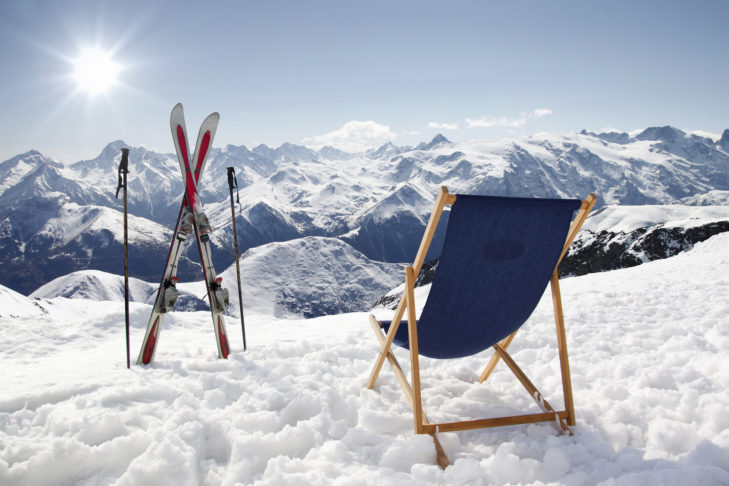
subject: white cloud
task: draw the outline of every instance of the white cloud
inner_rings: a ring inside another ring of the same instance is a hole
[[[716,142],[716,141],[720,140],[722,135],[718,133],[700,130],[692,130],[687,132],[688,134],[693,135],[697,135],[703,137],[708,138]]]
[[[429,128],[443,129],[448,130],[457,130],[460,126],[456,123],[445,123],[429,122],[428,125]]]
[[[535,109],[533,112],[533,116],[539,118],[553,114],[553,111],[550,109],[540,108],[542,109]]]
[[[372,121],[358,121],[354,120],[344,124],[340,129],[321,135],[306,138],[302,141],[306,145],[315,148],[320,148],[324,146],[331,146],[349,152],[361,152],[371,148],[375,148],[395,138],[397,134],[391,131],[389,127]]]
[[[491,115],[484,115],[477,119],[466,118],[466,123],[468,128],[480,127],[484,128],[488,128],[496,126],[501,127],[520,127],[526,124],[527,118],[524,114],[517,118],[501,117],[495,117]]]
[[[514,128],[518,128],[524,126],[531,118],[539,118],[553,114],[553,110],[546,108],[540,108],[528,113],[522,112],[518,117],[505,117],[507,116],[496,117],[490,114],[487,114],[475,119],[469,118],[466,119],[466,126],[469,128],[474,128],[478,127],[483,128],[499,127]]]

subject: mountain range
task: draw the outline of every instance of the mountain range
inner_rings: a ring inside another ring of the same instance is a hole
[[[221,271],[233,265],[231,210],[226,167],[236,168],[240,202],[235,209],[244,284],[269,289],[257,291],[260,298],[275,301],[279,312],[311,316],[366,307],[401,279],[399,268],[414,257],[438,187],[445,185],[454,193],[533,197],[584,197],[591,191],[599,196],[598,206],[628,206],[634,208],[650,205],[726,206],[729,192],[729,129],[717,140],[664,126],[631,133],[594,133],[585,131],[565,135],[545,134],[453,143],[441,135],[412,148],[388,144],[365,153],[347,153],[329,146],[318,150],[287,143],[277,148],[236,146],[214,147],[198,188],[214,230],[212,237],[214,265]],[[79,270],[98,270],[118,274],[123,273],[121,200],[114,197],[121,147],[130,148],[128,193],[130,274],[157,287],[183,191],[177,157],[114,141],[106,146],[96,158],[65,165],[33,150],[0,163],[0,283],[26,295],[53,280]],[[178,271],[183,281],[197,281],[201,274],[195,247],[187,245]],[[430,257],[437,257],[439,232]],[[230,288],[235,275],[223,272]],[[605,237],[599,245],[611,245],[616,240]]]

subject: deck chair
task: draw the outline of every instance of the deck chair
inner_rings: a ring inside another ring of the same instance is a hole
[[[569,428],[575,421],[564,323],[557,268],[597,199],[592,193],[584,200],[506,198],[450,194],[445,186],[440,190],[414,262],[405,272],[405,288],[392,321],[379,321],[370,314],[370,322],[382,346],[366,386],[373,389],[385,359],[389,362],[413,410],[415,432],[431,434],[435,442],[437,461],[444,469],[449,463],[436,433],[547,421],[553,423],[562,431],[572,434]],[[473,355],[493,346],[494,353],[479,379],[480,383],[486,380],[500,360],[504,361],[544,412],[504,417],[443,423],[430,423],[422,408],[419,355],[435,358],[455,358]],[[551,285],[564,397],[564,411],[555,411],[506,351],[518,330],[528,318],[540,300],[547,284]],[[438,268],[420,318],[416,319],[414,286],[445,205],[452,205]],[[408,380],[391,349],[392,343],[410,350],[411,384]],[[407,326],[399,326],[407,310]]]

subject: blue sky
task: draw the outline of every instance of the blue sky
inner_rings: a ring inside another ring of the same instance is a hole
[[[96,157],[106,143],[117,139],[171,153],[168,114],[177,101],[185,106],[189,131],[194,133],[205,115],[216,110],[222,115],[215,145],[278,145],[284,142],[318,145],[330,143],[352,148],[378,145],[390,139],[397,144],[415,144],[440,132],[453,140],[529,134],[544,131],[559,133],[610,128],[628,131],[654,125],[667,125],[719,134],[729,126],[729,64],[727,60],[729,3],[725,1],[428,1],[158,1],[3,1],[0,5],[0,58],[2,65],[0,96],[0,161],[34,148],[61,161]],[[116,81],[105,93],[89,94],[80,89],[73,76],[75,60],[83,49],[92,47],[108,52],[119,67]]]

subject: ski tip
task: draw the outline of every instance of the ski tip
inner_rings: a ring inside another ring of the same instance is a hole
[[[207,116],[204,123],[207,122],[213,122],[217,124],[220,118],[220,116],[218,112],[214,112]]]
[[[183,117],[184,117],[184,113],[183,108],[181,103],[177,103],[173,108],[170,116],[171,120],[176,118]]]

